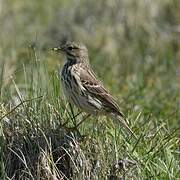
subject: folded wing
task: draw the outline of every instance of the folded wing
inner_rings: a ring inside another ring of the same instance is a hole
[[[81,68],[80,73],[80,79],[81,83],[86,90],[91,94],[91,96],[96,98],[102,102],[103,106],[106,111],[111,113],[111,112],[121,116],[124,117],[123,113],[121,111],[120,113],[119,107],[116,101],[115,100],[103,86],[103,85],[96,77],[96,76],[93,71],[88,68],[87,69],[83,68]]]

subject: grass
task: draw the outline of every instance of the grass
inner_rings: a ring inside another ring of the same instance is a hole
[[[34,1],[22,2],[18,0],[12,1],[8,0],[0,2],[2,8],[0,12],[2,22],[0,40],[0,136],[0,179],[127,179],[176,179],[180,178],[179,155],[179,123],[180,115],[179,66],[179,39],[178,23],[180,2],[173,0],[160,0],[155,2],[133,1],[105,1],[73,2],[74,9],[67,11],[72,4],[68,1]],[[71,39],[80,40],[87,44],[89,50],[91,63],[94,69],[107,87],[117,99],[138,139],[134,139],[125,133],[117,124],[113,124],[111,120],[104,117],[90,117],[76,129],[72,129],[76,124],[85,118],[85,114],[79,112],[76,108],[69,106],[62,94],[59,78],[59,71],[64,63],[63,57],[53,53],[48,49],[67,38]]]

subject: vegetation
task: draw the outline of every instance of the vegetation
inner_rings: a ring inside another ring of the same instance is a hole
[[[180,179],[179,154],[179,148],[180,92],[180,28],[178,22],[180,18],[180,0],[164,0],[148,1],[140,0],[136,1],[130,0],[93,0],[89,1],[41,0],[36,1],[0,0],[0,7],[0,93],[0,179],[93,179],[159,179]],[[73,129],[81,120],[85,119],[85,115],[73,107],[69,106],[62,94],[59,78],[59,72],[64,62],[64,57],[51,52],[51,48],[66,40],[74,40],[81,41],[86,44],[89,50],[90,60],[93,68],[105,85],[117,99],[131,126],[138,137],[138,141],[126,134],[117,124],[113,124],[111,120],[104,117],[90,117],[77,128]]]

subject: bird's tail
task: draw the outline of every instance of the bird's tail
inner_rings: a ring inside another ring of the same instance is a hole
[[[136,139],[137,139],[137,137],[135,133],[133,131],[128,125],[125,117],[123,117],[119,115],[113,113],[113,114],[110,115],[112,119],[116,121],[117,122],[118,120],[118,124],[122,125],[128,132],[130,134]]]

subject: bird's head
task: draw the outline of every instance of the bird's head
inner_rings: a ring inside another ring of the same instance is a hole
[[[60,47],[53,48],[53,50],[61,52],[64,52],[66,56],[68,61],[85,62],[87,61],[88,63],[88,51],[85,45],[81,43],[73,42],[68,42],[64,44],[59,46]]]

